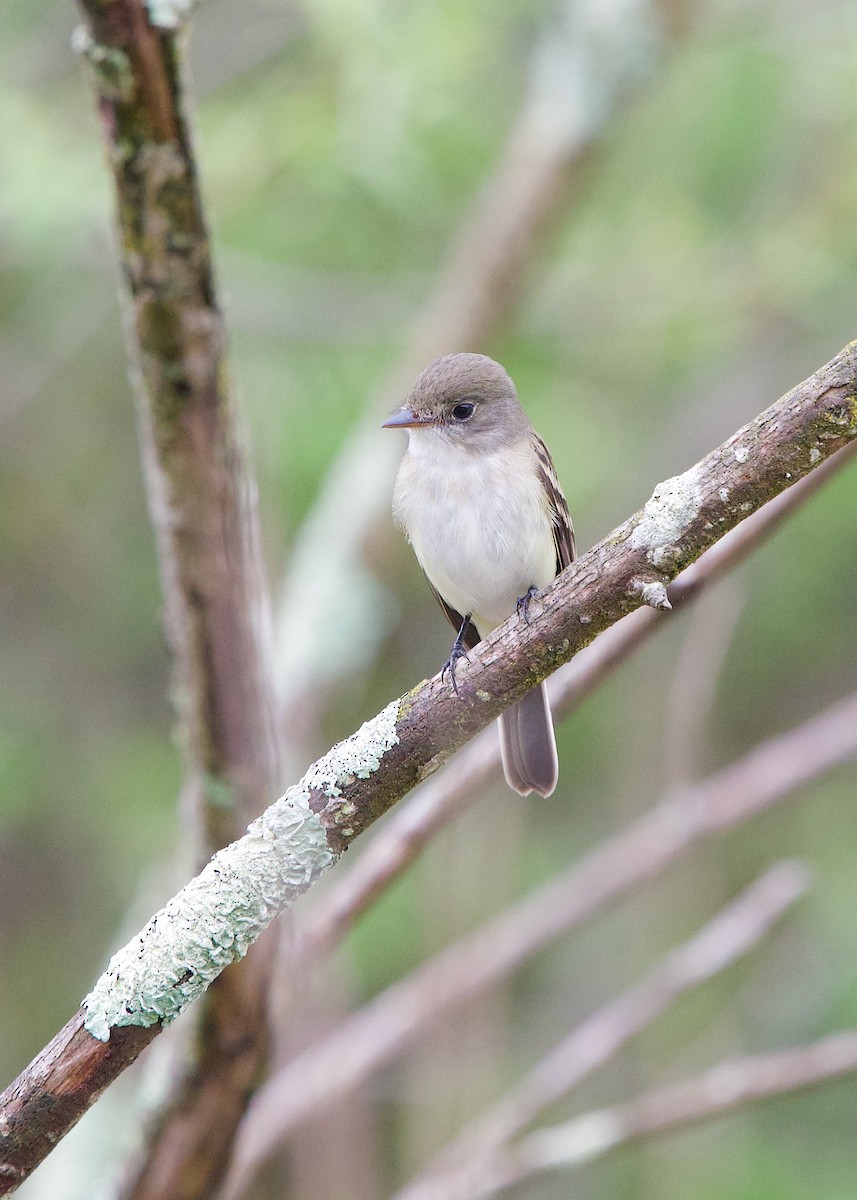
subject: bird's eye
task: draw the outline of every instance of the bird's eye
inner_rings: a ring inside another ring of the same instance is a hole
[[[461,402],[452,409],[452,416],[456,421],[463,422],[469,419],[473,414],[475,410],[475,405],[470,402]]]

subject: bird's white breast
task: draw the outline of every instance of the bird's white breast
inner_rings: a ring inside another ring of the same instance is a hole
[[[528,440],[492,453],[468,454],[430,430],[411,430],[409,446],[398,475],[394,497],[394,514],[405,530],[424,571],[442,598],[462,615],[469,613],[482,637],[514,611],[516,602],[532,586],[543,588],[556,574],[556,555],[546,497],[537,473],[533,451]]]

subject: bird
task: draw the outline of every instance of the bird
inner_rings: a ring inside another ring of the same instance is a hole
[[[457,634],[445,668],[456,692],[455,663],[516,610],[527,621],[529,601],[575,558],[575,541],[568,506],[549,453],[520,404],[514,383],[501,365],[483,354],[455,353],[434,360],[418,376],[402,407],[383,423],[383,428],[407,430],[408,444],[396,477],[393,496],[393,519],[403,529],[434,595]],[[558,760],[552,719],[544,681],[499,716],[501,757],[506,781],[518,794],[550,796],[558,782]]]

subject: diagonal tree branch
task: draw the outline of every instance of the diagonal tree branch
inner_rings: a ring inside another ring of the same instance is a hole
[[[857,344],[852,343],[836,358],[757,417],[684,474],[661,483],[645,506],[563,572],[532,604],[530,625],[511,618],[474,649],[458,680],[465,703],[438,676],[410,692],[395,707],[395,740],[384,752],[379,770],[345,784],[341,795],[313,801],[333,849],[337,853],[419,780],[434,771],[453,751],[612,624],[645,603],[659,609],[668,605],[666,585],[727,531],[857,436]]]
[[[451,753],[606,628],[645,603],[663,606],[667,583],[735,525],[857,436],[857,345],[853,344],[682,475],[660,484],[647,505],[565,571],[532,604],[529,626],[512,617],[476,648],[458,681],[462,695],[457,697],[438,675],[409,692],[322,758],[236,842],[223,850],[113,960],[76,1017],[1,1098],[0,1168],[14,1187],[161,1027],[194,1001],[229,963],[241,957],[270,921],[314,883],[354,839],[421,779],[435,771]]]
[[[797,862],[781,862],[772,867],[692,937],[660,960],[642,980],[592,1014],[547,1054],[509,1093],[479,1117],[440,1154],[436,1163],[426,1174],[397,1193],[396,1200],[474,1200],[483,1195],[491,1176],[493,1155],[551,1104],[560,1099],[608,1061],[635,1035],[650,1025],[685,993],[714,976],[753,948],[807,889],[806,870]]]
[[[515,1145],[498,1149],[479,1197],[486,1197],[547,1170],[569,1170],[597,1160],[636,1141],[677,1132],[691,1124],[728,1115],[754,1104],[817,1087],[857,1073],[857,1031],[845,1030],[804,1046],[766,1055],[739,1058],[722,1063],[690,1079],[651,1090],[626,1103],[580,1115],[559,1126],[536,1130]]]
[[[492,730],[485,730],[455,756],[455,770],[442,772],[424,783],[409,801],[395,810],[358,861],[327,890],[304,923],[296,952],[314,957],[331,951],[391,882],[407,869],[442,825],[471,803],[482,787],[499,776],[501,769],[499,743]],[[743,562],[790,514],[856,456],[857,441],[839,451],[808,476],[763,506],[731,531],[679,575],[667,591],[674,609],[693,601],[700,591]],[[568,715],[661,626],[668,614],[647,606],[633,613],[604,632],[548,681],[552,708],[556,716]]]
[[[323,1039],[307,1048],[268,1080],[253,1097],[236,1139],[229,1188],[221,1200],[238,1194],[248,1178],[301,1121],[359,1083],[408,1046],[433,1023],[505,977],[551,941],[579,925],[608,904],[664,871],[699,841],[740,825],[832,768],[857,756],[857,693],[800,726],[761,745],[720,772],[673,795],[587,854],[584,858],[464,938],[454,942],[351,1015]]]

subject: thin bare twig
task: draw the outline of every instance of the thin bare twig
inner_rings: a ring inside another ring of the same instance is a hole
[[[807,889],[805,868],[794,862],[781,862],[769,870],[698,933],[661,960],[642,981],[597,1011],[539,1062],[516,1087],[450,1144],[424,1176],[399,1191],[395,1200],[473,1200],[484,1193],[484,1180],[490,1178],[492,1154],[524,1129],[545,1108],[562,1097],[610,1059],[634,1036],[660,1016],[689,990],[714,976],[752,949]]]
[[[250,1104],[237,1138],[230,1178],[245,1180],[301,1120],[390,1060],[430,1025],[481,991],[504,978],[552,940],[576,926],[631,889],[661,873],[700,840],[735,827],[857,753],[857,693],[791,731],[761,745],[723,771],[668,798],[526,898],[415,969],[406,979],[392,985],[320,1042],[304,1051],[262,1086]],[[237,1183],[227,1195],[238,1194]]]
[[[654,1089],[626,1103],[586,1113],[557,1126],[538,1130],[522,1138],[517,1144],[499,1148],[487,1168],[481,1190],[472,1192],[470,1200],[480,1200],[547,1170],[571,1170],[598,1160],[634,1142],[678,1132],[689,1125],[731,1114],[751,1105],[804,1091],[857,1073],[857,1031],[842,1031],[807,1045],[767,1055],[743,1057],[721,1063],[691,1079]]]

